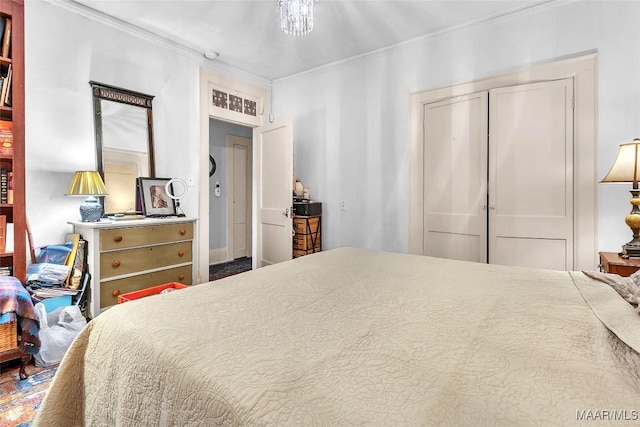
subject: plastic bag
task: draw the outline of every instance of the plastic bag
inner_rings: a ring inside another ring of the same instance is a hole
[[[64,307],[51,313],[47,314],[45,307],[42,303],[36,303],[35,309],[40,321],[40,326],[39,337],[41,342],[39,352],[34,356],[36,367],[45,367],[57,364],[61,361],[65,353],[77,335],[87,323],[78,306],[74,305]],[[57,318],[53,316],[55,312],[59,312]]]

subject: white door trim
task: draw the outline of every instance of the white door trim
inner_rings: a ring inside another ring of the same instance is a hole
[[[590,54],[536,66],[520,71],[411,94],[409,165],[408,230],[408,252],[414,254],[423,254],[423,248],[424,217],[423,150],[424,131],[423,126],[423,106],[428,103],[490,89],[539,81],[573,78],[575,83],[574,92],[575,101],[574,162],[574,212],[581,214],[575,215],[574,228],[574,270],[594,270],[597,264],[597,190],[596,166],[597,132],[597,54]]]
[[[199,223],[197,241],[198,249],[197,272],[197,283],[208,281],[209,253],[209,190],[209,119],[213,118],[254,128],[266,124],[270,113],[268,101],[270,89],[249,84],[243,81],[229,78],[200,67],[199,74],[199,114],[200,134],[198,176],[198,211]],[[209,89],[212,85],[219,87],[232,88],[250,96],[257,101],[258,107],[257,116],[252,118],[248,115],[236,114],[227,114],[219,109],[211,111],[210,106],[211,101]],[[257,219],[255,207],[252,211],[252,223],[255,230]],[[256,176],[254,172],[252,186],[256,188]],[[252,255],[255,259],[256,246],[252,245]],[[255,206],[255,189],[252,196],[252,206]]]

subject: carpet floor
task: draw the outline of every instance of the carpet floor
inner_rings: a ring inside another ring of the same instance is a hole
[[[19,363],[8,362],[1,365],[0,380],[0,427],[23,427],[30,426],[35,414],[43,399],[56,371],[57,366],[45,368],[39,368],[32,365],[27,365],[26,370],[29,377],[24,380],[20,380],[19,375]]]
[[[252,258],[248,257],[243,257],[230,262],[212,265],[209,268],[209,280],[211,281],[216,280],[251,270],[252,266]]]

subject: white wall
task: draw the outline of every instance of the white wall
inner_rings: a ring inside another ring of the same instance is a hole
[[[410,93],[505,72],[586,52],[599,52],[599,121],[598,180],[605,174],[615,157],[618,144],[640,135],[640,1],[579,1],[550,5],[522,14],[415,41],[382,52],[274,82],[274,111],[277,118],[294,118],[296,176],[311,190],[311,197],[324,202],[323,247],[355,245],[403,252],[407,250],[407,186],[409,103]],[[25,1],[27,210],[36,246],[56,242],[71,228],[65,222],[77,218],[80,200],[63,196],[74,170],[95,168],[95,152],[89,79],[154,95],[154,126],[156,141],[157,176],[184,178],[198,172],[198,66],[212,68],[207,61],[101,23],[42,0]],[[632,236],[622,219],[629,209],[627,185],[603,184],[599,185],[600,211],[600,250],[616,250]],[[181,204],[187,215],[197,215],[197,181]],[[345,200],[346,211],[340,211],[340,201]]]
[[[289,117],[294,120],[294,133],[296,176],[311,189],[312,197],[323,202],[323,248],[351,245],[404,252],[408,249],[407,191],[409,132],[409,93],[499,74],[566,57],[597,51],[599,60],[599,118],[598,181],[606,174],[615,157],[619,143],[629,142],[640,133],[640,1],[579,1],[549,5],[524,13],[418,40],[367,56],[274,82],[274,112],[278,118]],[[620,245],[631,239],[631,232],[624,223],[624,217],[630,210],[628,189],[626,184],[599,184],[599,250],[619,251]],[[339,207],[342,200],[347,204],[345,212]]]
[[[25,1],[26,152],[27,212],[36,246],[61,242],[64,234],[72,230],[66,221],[79,219],[78,207],[82,200],[63,196],[74,170],[95,169],[96,163],[91,89],[88,82],[92,80],[154,95],[153,103],[156,173],[158,177],[179,177],[185,179],[191,174],[197,184],[197,162],[199,146],[198,93],[198,69],[201,59],[155,43],[40,0]],[[197,216],[197,186],[181,201],[181,206],[188,216]]]

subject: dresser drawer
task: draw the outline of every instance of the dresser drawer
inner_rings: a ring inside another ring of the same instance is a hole
[[[320,235],[316,234],[302,234],[296,233],[293,238],[293,249],[298,249],[305,250],[310,249],[314,247],[319,250],[320,246]]]
[[[174,243],[115,251],[101,253],[100,259],[100,278],[102,279],[157,268],[184,263],[192,261],[192,241]]]
[[[320,217],[293,217],[293,229],[296,234],[305,234],[318,233]],[[306,225],[308,220],[308,226]]]
[[[169,269],[111,281],[104,281],[100,283],[100,308],[102,308],[117,304],[117,296],[121,294],[127,293],[162,284],[172,282],[179,282],[190,286],[192,282],[192,265],[186,266],[178,267]]]
[[[100,247],[101,251],[121,248],[136,247],[134,246],[189,240],[193,239],[193,223],[178,223],[174,224],[134,227],[128,227],[113,229],[100,230]]]

